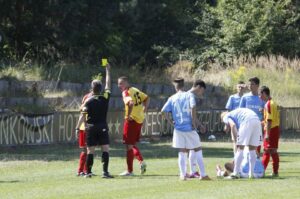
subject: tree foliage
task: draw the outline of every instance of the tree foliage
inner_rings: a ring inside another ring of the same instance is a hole
[[[220,0],[218,7],[218,17],[221,23],[221,31],[222,35],[221,40],[222,46],[226,46],[228,52],[234,55],[252,54],[253,56],[259,55],[280,54],[288,57],[289,56],[293,57],[299,55],[300,38],[299,37],[300,30],[299,9],[298,5],[289,0],[263,0],[265,1],[257,0]]]
[[[36,0],[0,0],[0,62],[5,64],[22,61],[29,64],[33,62],[50,67],[60,61],[92,65],[99,62],[100,57],[109,56],[118,64],[124,66],[138,65],[141,69],[148,67],[163,67],[175,62],[183,55],[192,60],[200,67],[205,68],[209,62],[215,62],[226,63],[231,57],[250,54],[257,55],[279,54],[288,57],[300,56],[300,19],[299,4],[297,0],[195,0],[106,0],[97,1],[91,0],[48,0],[44,1]]]

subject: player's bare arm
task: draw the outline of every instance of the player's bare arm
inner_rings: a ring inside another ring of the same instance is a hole
[[[192,120],[192,125],[193,129],[197,129],[198,127],[197,122],[197,118],[196,107],[193,107],[191,112]]]
[[[111,90],[111,71],[110,73],[111,69],[111,65],[108,63],[106,67],[106,81],[105,90]]]
[[[79,117],[79,119],[76,126],[76,134],[77,134],[79,133],[77,132],[82,124],[83,122],[85,127],[86,125],[86,114],[85,113],[81,113]],[[75,135],[77,136],[79,135]]]
[[[129,100],[126,105],[128,106],[128,115],[127,115],[124,117],[130,121],[134,120],[131,118],[131,113],[133,109],[134,104],[133,100]]]
[[[129,95],[124,92],[122,94],[124,104],[128,107],[128,111],[126,116],[125,114],[125,119],[130,121],[132,120],[131,115],[133,109],[134,103],[132,99]]]
[[[233,121],[229,121],[229,123],[231,131],[231,136],[233,141],[236,142],[237,137],[237,133],[238,131],[236,126],[234,122]]]
[[[198,118],[197,115],[197,111],[195,108],[195,114],[194,112],[195,117],[194,118],[196,123],[196,127],[197,129],[200,128],[200,131],[203,135],[206,131],[206,128],[201,122]]]
[[[143,102],[143,108],[145,114],[148,110],[148,109],[150,102],[150,98],[148,95],[147,97]]]
[[[169,115],[169,113],[163,112],[161,112],[163,118],[165,118],[170,125],[173,126],[174,124],[174,123],[171,119]]]
[[[265,140],[266,138],[267,142],[269,140],[270,132],[272,124],[272,121],[270,120],[268,120],[266,124],[265,130],[266,130]]]

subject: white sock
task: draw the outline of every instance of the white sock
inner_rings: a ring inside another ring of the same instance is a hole
[[[234,175],[238,175],[240,173],[240,169],[243,158],[243,150],[240,150],[238,149],[235,155],[234,160],[234,169],[233,173]]]
[[[255,150],[251,150],[250,152],[249,150],[249,177],[254,176],[254,169],[256,161],[256,156],[257,158],[256,152]]]
[[[180,176],[185,176],[186,174],[186,164],[187,154],[184,152],[179,152],[178,155],[178,163],[180,172]]]
[[[198,150],[200,151],[195,152],[196,156],[196,158],[200,171],[200,173],[201,177],[205,177],[206,176],[204,164],[203,159],[202,150]]]
[[[196,172],[196,164],[197,166],[196,161],[197,163],[196,159],[196,155],[194,150],[190,150],[189,153],[189,161],[190,169],[190,173],[193,174]]]

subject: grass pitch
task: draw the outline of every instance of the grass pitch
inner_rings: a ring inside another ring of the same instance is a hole
[[[187,181],[180,181],[178,177],[177,156],[177,152],[171,147],[169,142],[146,144],[139,144],[148,166],[146,174],[142,176],[140,175],[137,161],[136,160],[134,170],[137,175],[133,177],[119,177],[118,174],[125,170],[125,153],[122,144],[114,144],[111,148],[110,172],[117,177],[113,179],[103,179],[99,176],[95,176],[90,179],[75,176],[77,168],[79,152],[78,146],[62,145],[50,146],[7,148],[0,148],[0,199],[12,198],[30,199],[41,198],[98,198],[111,199],[120,198],[124,199],[129,198],[181,198],[179,199],[188,198],[256,198],[299,198],[300,194],[300,145],[298,141],[295,142],[280,142],[280,177],[276,178],[272,178],[268,176],[271,172],[272,161],[269,166],[266,172],[267,176],[263,179],[247,180],[249,179],[229,180],[217,179],[215,172],[215,165],[224,163],[232,158],[232,151],[230,143],[209,142],[203,142],[204,159],[207,173],[214,179],[211,181],[200,181],[196,179],[192,179]],[[98,149],[94,164],[93,173],[101,175],[100,151]]]

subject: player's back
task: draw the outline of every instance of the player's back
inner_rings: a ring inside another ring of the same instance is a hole
[[[143,102],[148,96],[144,93],[138,89],[134,87],[131,87],[124,91],[123,92],[123,98],[126,105],[128,101],[127,101],[126,97],[127,98],[133,101],[133,105],[131,113],[131,117],[138,123],[143,123],[144,117]],[[125,115],[127,115],[128,111],[128,107],[129,106],[125,105]]]
[[[192,129],[192,125],[191,108],[196,105],[195,104],[195,100],[191,93],[189,92],[179,91],[170,98],[172,116],[175,123],[175,127],[177,130],[184,131],[191,131]]]
[[[252,119],[256,119],[259,120],[259,119],[256,113],[250,109],[246,108],[238,108],[228,113],[225,117],[228,118],[232,119],[235,123],[237,127],[238,130],[240,126],[240,125],[247,121]]]
[[[271,127],[271,128],[278,127],[280,124],[280,117],[279,113],[278,106],[274,101],[275,100],[271,99],[270,100],[269,99],[265,105],[264,112],[264,117],[265,123],[268,120],[272,120]]]
[[[109,100],[110,94],[107,92],[104,93],[100,95],[94,95],[90,97],[90,98],[86,100],[85,106],[87,114],[87,123],[92,124],[101,124],[106,123],[107,113],[108,112]]]

